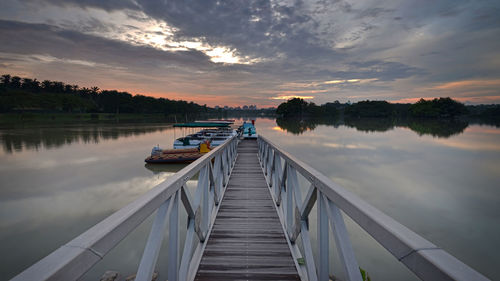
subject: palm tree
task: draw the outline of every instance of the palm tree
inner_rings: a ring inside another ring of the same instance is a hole
[[[99,91],[100,90],[99,87],[93,86],[95,87],[91,87],[91,93],[93,94],[97,94]]]
[[[46,91],[50,90],[52,86],[52,82],[49,80],[44,80],[42,83],[42,88]]]
[[[16,88],[20,88],[21,86],[21,78],[18,76],[13,76],[11,79],[10,86]]]
[[[6,75],[2,75],[2,82],[3,86],[8,86],[10,85],[11,77],[9,74],[4,74]]]

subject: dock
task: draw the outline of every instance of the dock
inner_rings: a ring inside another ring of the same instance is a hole
[[[200,264],[195,280],[300,280],[281,224],[261,167],[258,160],[258,149],[256,140],[242,140],[238,146],[238,156],[227,186],[222,202]]]

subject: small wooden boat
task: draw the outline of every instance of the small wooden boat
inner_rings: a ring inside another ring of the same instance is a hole
[[[202,156],[211,150],[209,142],[203,142],[199,144],[199,148],[177,149],[162,150],[157,146],[153,148],[151,155],[145,159],[145,162],[153,164],[154,163],[190,163],[194,161]]]

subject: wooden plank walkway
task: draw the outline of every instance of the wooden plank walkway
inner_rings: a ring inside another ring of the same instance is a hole
[[[238,147],[238,157],[230,179],[210,236],[201,261],[195,280],[300,280],[296,269],[280,222],[257,157],[257,144],[255,140],[242,140]]]

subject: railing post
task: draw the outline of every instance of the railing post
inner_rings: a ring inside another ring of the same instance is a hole
[[[270,164],[268,166],[268,183],[271,188],[273,185],[273,179],[275,170],[274,170],[275,152],[271,149],[269,159]]]
[[[179,260],[178,256],[179,248],[178,233],[179,235],[178,220],[179,208],[178,204],[179,198],[179,192],[178,190],[172,199],[173,200],[172,205],[173,203],[172,209],[170,213],[169,240],[168,253],[168,273],[167,273],[169,281],[178,281],[178,266]]]
[[[305,220],[301,220],[301,235],[303,244],[305,260],[306,263],[307,273],[309,281],[318,281],[317,277],[316,268],[312,251],[311,243],[309,235],[309,232],[307,224]]]
[[[265,148],[265,144],[266,146],[265,142],[261,141],[260,150],[260,161],[261,167],[264,167],[264,160]]]
[[[188,275],[190,262],[191,260],[191,253],[192,251],[195,234],[195,219],[193,218],[188,218],[188,227],[186,235],[186,238],[183,251],[182,254],[180,266],[179,271],[179,280],[184,281],[186,281]],[[151,278],[146,280],[147,281],[151,280]]]
[[[283,173],[281,177],[281,182],[279,187],[278,194],[276,199],[276,203],[277,205],[281,205],[282,199],[282,194],[284,191],[286,195],[286,186],[288,171],[288,166],[285,159],[284,164],[284,166]],[[285,204],[286,206],[286,201]],[[283,211],[285,211],[284,209]]]
[[[317,199],[323,201],[327,210],[327,213],[330,220],[330,223],[340,258],[342,264],[348,281],[362,281],[362,280],[358,264],[353,251],[352,247],[345,225],[342,215],[339,210],[334,203],[330,201],[323,195]]]
[[[233,148],[233,153],[232,166],[234,167],[235,163],[236,164],[237,148],[238,144],[238,140],[235,138],[233,141],[232,150]]]
[[[228,164],[229,166],[229,161],[227,161],[227,151],[225,150],[223,150],[222,155],[222,165],[223,181],[223,185],[226,185],[228,180],[227,176],[229,169]]]
[[[295,188],[298,188],[298,184],[296,180],[297,179],[295,170],[291,165],[287,164],[288,166],[288,173],[286,189],[286,194],[287,198],[286,203],[286,214],[287,228],[289,235],[293,229],[294,210],[293,205],[293,193]]]
[[[228,171],[229,169],[230,171],[233,166],[233,154],[232,143],[226,148],[228,152],[228,161],[229,167]]]
[[[260,137],[259,136],[257,140],[258,152],[258,158],[261,163],[262,157],[261,158],[262,147],[262,141]]]
[[[171,204],[172,198],[170,198],[161,205],[158,209],[150,232],[138,270],[137,275],[135,280],[140,281],[150,281],[154,272],[155,265],[156,265],[163,238],[168,221],[168,216],[170,211],[173,204]]]
[[[262,161],[263,167],[266,172],[267,168],[267,163],[266,159],[267,161],[268,149],[268,145],[266,144],[264,144],[264,153]]]
[[[222,194],[222,192],[224,185],[223,168],[222,166],[223,164],[221,155],[219,155],[217,159],[218,161],[218,166],[216,170],[216,179],[217,185],[219,189],[219,194]],[[220,201],[223,198],[219,198]]]
[[[265,175],[267,176],[269,175],[270,165],[270,159],[272,156],[272,148],[269,146],[268,145],[267,152],[267,153],[265,161],[266,162],[265,169]]]
[[[229,176],[231,172],[232,164],[232,160],[231,156],[230,147],[226,147],[225,151],[227,152],[226,154],[227,160],[226,158],[227,164],[227,176],[229,179]]]
[[[318,254],[319,258],[318,267],[318,281],[329,281],[329,235],[328,218],[325,204],[323,200],[317,200],[318,203],[317,208],[317,223],[318,231],[317,229],[318,239]],[[321,192],[317,189],[317,198],[322,198]]]
[[[202,233],[203,231],[205,238],[206,236],[208,231],[209,225],[209,215],[210,217],[209,208],[209,187],[207,183],[208,183],[208,164],[207,164],[200,170],[199,179],[202,183],[203,192],[202,207]]]
[[[238,143],[239,142],[235,140],[237,139],[233,139],[233,141],[231,142],[233,142],[229,148],[230,148],[232,153],[231,154],[231,168],[233,168],[236,163],[236,146]]]
[[[276,200],[279,193],[279,190],[281,187],[282,165],[281,167],[281,158],[278,153],[277,154],[275,150],[275,173],[274,171],[275,176],[274,185],[273,185],[275,196],[275,198]]]
[[[258,153],[258,157],[260,160],[261,145],[262,141],[260,137],[258,137],[257,140]]]
[[[215,205],[218,205],[219,203],[219,194],[218,196],[219,191],[217,187],[217,185],[215,175],[214,168],[211,162],[207,163],[208,169],[209,187],[211,192],[213,192],[213,201]]]

